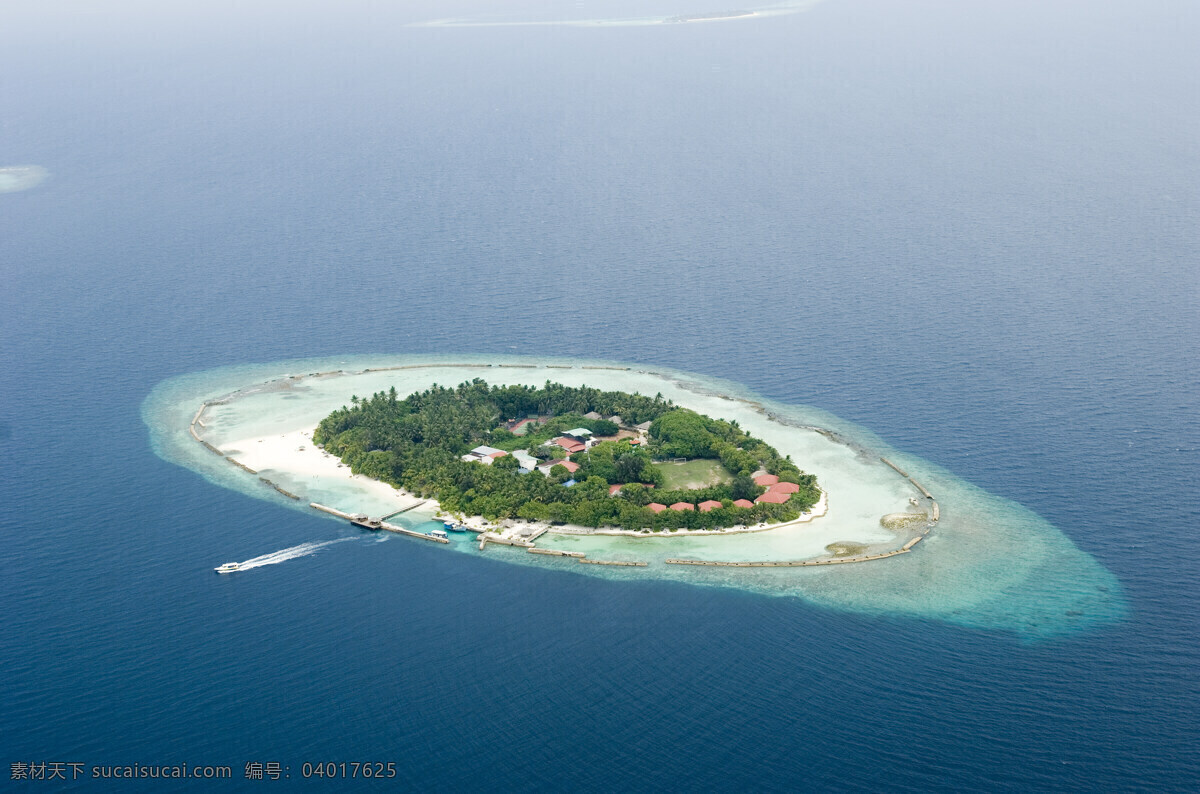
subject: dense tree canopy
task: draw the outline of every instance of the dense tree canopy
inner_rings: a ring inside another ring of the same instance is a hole
[[[674,405],[663,398],[550,383],[541,386],[491,386],[479,378],[454,388],[436,386],[401,399],[393,388],[334,411],[318,425],[313,441],[346,462],[354,471],[438,501],[446,511],[495,519],[510,518],[664,531],[686,528],[711,528],[794,519],[820,498],[815,480],[762,441],[749,436],[734,423],[714,419]],[[582,427],[605,439],[570,457],[580,468],[572,475],[564,465],[553,466],[548,475],[522,469],[513,455],[498,457],[492,466],[460,459],[479,444],[511,452],[523,450],[541,460],[564,459],[567,453],[560,446],[546,445],[565,431]],[[653,460],[674,457],[718,459],[735,477],[731,483],[700,489],[662,491],[663,477]],[[757,470],[765,470],[801,487],[786,503],[735,507],[735,499],[752,499],[763,491],[749,476]],[[619,416],[629,425],[652,421],[648,445],[633,445],[612,421],[585,419],[588,412]],[[645,506],[652,501],[668,505],[681,501],[696,504],[709,499],[723,504],[709,512],[668,510],[656,513]],[[534,419],[520,436],[505,426],[522,419]],[[625,485],[611,496],[611,485]]]

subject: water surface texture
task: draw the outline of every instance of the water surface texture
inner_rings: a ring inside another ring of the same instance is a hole
[[[260,761],[288,764],[296,786],[304,761],[396,761],[401,784],[417,790],[1200,790],[1200,365],[1200,223],[1200,8],[1182,0],[907,2],[825,0],[801,13],[714,23],[629,26],[414,27],[433,18],[603,19],[718,11],[737,4],[513,1],[288,3],[113,0],[101,6],[9,0],[0,27],[0,163],[41,165],[53,178],[0,200],[0,761],[232,764]],[[615,360],[750,394],[911,462],[946,506],[945,529],[900,558],[797,578],[696,582],[536,564],[500,549],[470,554],[393,536],[382,542],[232,478],[234,466],[198,475],[154,418],[191,394],[261,382],[297,360],[350,368],[394,356]],[[967,515],[1002,516],[997,533],[950,532]],[[232,577],[212,573],[222,562],[268,561]]]

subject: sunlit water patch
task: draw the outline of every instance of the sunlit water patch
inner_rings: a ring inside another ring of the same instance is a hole
[[[142,406],[155,451],[163,458],[194,470],[214,483],[303,511],[314,501],[348,512],[381,516],[412,502],[386,485],[352,474],[333,458],[310,447],[311,429],[334,408],[393,386],[403,395],[435,384],[454,385],[477,376],[495,384],[542,384],[547,380],[648,394],[660,393],[678,403],[716,417],[738,421],[748,432],[763,438],[816,476],[829,497],[829,513],[805,524],[749,534],[651,537],[546,534],[537,540],[538,547],[581,552],[594,559],[643,561],[647,567],[630,568],[580,564],[575,559],[531,554],[522,549],[490,545],[480,553],[474,534],[451,533],[449,550],[612,579],[652,577],[802,599],[828,607],[941,620],[976,627],[1010,631],[1029,639],[1063,634],[1120,619],[1127,609],[1116,579],[1054,526],[1015,502],[985,492],[926,461],[894,449],[871,432],[815,408],[767,401],[734,383],[661,368],[588,369],[612,365],[606,362],[488,357],[371,357],[302,360],[226,368],[177,377],[158,385]],[[881,515],[903,511],[922,494],[880,458],[889,459],[937,498],[941,518],[910,553],[868,562],[814,567],[712,567],[666,564],[667,559],[734,561],[802,560],[827,556],[837,545],[878,550],[896,546],[904,538],[879,524]],[[188,430],[201,405],[214,401],[203,413],[202,438],[225,455],[256,468],[253,474],[198,443]],[[395,524],[428,533],[432,514],[423,508],[389,519]],[[281,446],[302,463],[263,468],[279,457]],[[297,499],[264,484],[265,478]]]

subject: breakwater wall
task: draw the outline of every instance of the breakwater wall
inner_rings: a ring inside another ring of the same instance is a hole
[[[258,475],[257,471],[252,469],[234,458],[230,456],[225,456],[225,459],[232,464],[253,475]]]
[[[896,556],[910,552],[912,546],[922,538],[917,537],[900,549],[869,555],[846,558],[833,558],[813,560],[793,561],[717,561],[678,559],[666,559],[665,564],[689,565],[723,567],[794,567],[857,563],[883,559]]]
[[[931,502],[931,513],[930,520],[935,523],[940,520],[940,508],[932,493],[928,490],[905,471],[888,459],[884,457],[880,457],[880,461],[886,464],[906,479],[922,494]]]
[[[526,548],[529,553],[551,556],[557,556],[579,558],[586,556],[581,552],[574,552],[556,549],[539,548],[535,547]]]
[[[535,545],[529,541],[510,539],[499,536],[487,535],[481,537],[481,541],[495,544],[528,548]]]
[[[647,563],[643,561],[627,561],[605,560],[588,559],[584,557],[577,557],[577,562],[585,564],[632,567],[646,567]]]
[[[272,481],[264,477],[259,477],[260,481],[269,486],[281,494],[294,500],[299,500],[300,497],[286,490]]]

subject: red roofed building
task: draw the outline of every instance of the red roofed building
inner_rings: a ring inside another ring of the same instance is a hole
[[[684,502],[678,502],[671,505],[670,509],[678,511],[694,511],[695,507],[693,504]]]
[[[570,454],[585,451],[586,447],[584,443],[574,439],[565,437],[554,438],[554,444],[565,450]]]
[[[609,495],[611,496],[616,494],[623,486],[620,484],[609,485]]]
[[[780,481],[777,475],[764,474],[754,477],[755,484],[760,486],[767,487],[777,484]]]
[[[799,492],[799,485],[788,482],[780,482],[770,487],[770,490],[778,492],[791,494]]]
[[[561,465],[565,467],[569,472],[573,474],[580,468],[580,464],[574,462],[569,460],[563,459],[565,460],[557,461],[557,465]]]
[[[668,509],[666,505],[654,502],[652,502],[646,505],[650,509],[656,514]]]
[[[740,499],[732,502],[735,507],[748,508],[753,508],[753,503],[748,500],[744,499]]]
[[[788,501],[792,494],[772,490],[768,491],[756,499],[756,503],[768,503],[781,504]]]
[[[722,503],[720,501],[712,500],[707,500],[699,504],[698,507],[701,512],[707,512],[722,507]]]

